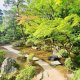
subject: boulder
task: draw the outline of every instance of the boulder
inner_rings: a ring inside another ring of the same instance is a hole
[[[16,62],[14,59],[10,58],[6,58],[3,62],[1,66],[1,73],[7,74],[10,73],[17,71],[17,70],[16,66],[15,68]]]

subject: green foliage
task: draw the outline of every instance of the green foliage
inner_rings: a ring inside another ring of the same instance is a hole
[[[74,65],[72,61],[71,58],[66,58],[65,62],[65,66],[69,69],[71,69],[75,66]]]
[[[35,67],[31,66],[27,66],[25,69],[21,70],[19,75],[17,75],[16,80],[30,80],[34,77],[35,73]]]
[[[6,12],[7,14],[7,16],[3,18],[6,19],[8,18],[9,19],[8,23],[7,21],[5,22],[6,24],[5,26],[1,25],[0,26],[3,26],[0,29],[1,32],[6,33],[1,36],[0,37],[0,43],[8,43],[16,39],[18,40],[22,38],[24,38],[26,42],[25,43],[27,47],[36,46],[41,48],[41,46],[44,50],[48,50],[55,45],[59,47],[61,49],[58,54],[63,57],[66,58],[66,57],[71,57],[66,60],[65,62],[68,67],[71,68],[72,61],[72,59],[74,63],[77,62],[79,63],[80,45],[80,4],[79,6],[80,0],[29,0],[23,1],[25,0],[19,0],[15,2],[15,0],[14,1],[14,2],[11,0],[5,0],[6,5],[7,3],[9,7],[10,3],[12,5],[10,10]],[[22,42],[18,42],[14,45],[21,46],[24,44]],[[46,39],[50,39],[49,38],[51,39],[51,43],[45,42]],[[72,58],[71,55],[68,53],[72,53],[74,54],[76,59],[75,60],[73,56]],[[37,18],[33,20],[30,16],[36,16]],[[19,20],[22,20],[21,23],[23,25],[16,25],[20,23],[17,22],[21,22]],[[17,20],[16,19],[17,17],[18,17],[21,19]],[[17,6],[14,4],[18,4]],[[17,12],[18,16],[16,14]],[[29,17],[30,19],[30,20],[28,19]],[[12,1],[11,3],[9,2]],[[6,29],[3,28],[5,27]],[[24,3],[25,1],[25,5]],[[27,16],[27,20],[26,18]],[[27,38],[27,42],[26,40]],[[69,61],[69,65],[68,63]]]
[[[50,35],[53,30],[53,28],[49,28],[48,26],[41,24],[34,34],[33,33],[34,37],[39,38],[45,38],[45,37]],[[44,27],[43,28],[43,26],[44,26]]]
[[[57,18],[54,20],[46,20],[39,25],[37,29],[33,34],[34,37],[37,38],[41,38],[50,37],[51,35],[54,31],[55,29],[56,31],[56,26],[59,25],[59,22],[57,22],[62,20],[59,18],[57,20]]]
[[[34,54],[32,52],[27,58],[27,62],[31,62],[33,60]]]
[[[36,14],[42,17],[50,19],[54,19],[54,17],[62,17],[63,18],[69,15],[70,14],[74,13],[80,15],[79,13],[80,13],[79,9],[80,10],[79,4],[80,2],[79,0],[73,1],[74,0],[67,1],[69,0],[46,0],[48,1],[45,0],[41,1],[43,0],[39,0],[35,1],[37,0],[32,0],[32,2],[30,4],[29,8],[32,9],[32,13]]]
[[[79,66],[80,64],[80,54],[78,55],[76,55],[74,60],[77,66]]]
[[[33,39],[28,39],[25,44],[27,47],[31,47],[34,43],[33,44]]]
[[[43,41],[41,40],[35,40],[34,43],[34,45],[42,45],[43,43]]]
[[[71,80],[80,80],[80,69],[79,69],[75,71],[74,76]]]
[[[9,74],[1,74],[2,76],[1,75],[0,80],[15,80],[16,79],[16,75],[20,72],[17,71]]]
[[[76,46],[80,46],[80,33],[74,40],[73,45]]]
[[[41,47],[42,50],[47,51],[52,51],[52,49],[49,45],[45,45]]]
[[[0,38],[0,44],[6,44],[10,43],[10,41],[9,37],[3,36],[1,37]]]
[[[1,75],[0,80],[9,80],[6,75],[2,74],[1,73],[2,77]]]
[[[20,41],[17,41],[13,43],[13,47],[23,47],[24,45],[24,41],[22,40],[18,40]]]
[[[61,49],[60,51],[59,49],[58,55],[65,58],[68,57],[68,53],[67,50],[63,49]]]
[[[5,51],[1,50],[0,51],[0,65],[2,63],[4,59]]]

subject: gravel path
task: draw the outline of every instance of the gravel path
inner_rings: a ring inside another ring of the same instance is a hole
[[[33,80],[67,80],[62,73],[61,73],[57,70],[53,68],[47,63],[42,60],[41,61],[39,58],[34,57],[35,59],[39,59],[36,63],[40,65],[44,70],[44,72],[42,72],[36,76],[35,76]],[[21,54],[18,54],[21,52],[12,48],[12,45],[4,45],[6,46],[1,46],[4,48],[11,52],[13,53],[11,54],[15,53],[14,54],[21,56]],[[27,54],[26,56],[28,56]]]

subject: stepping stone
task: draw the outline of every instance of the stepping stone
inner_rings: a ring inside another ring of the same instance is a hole
[[[32,49],[37,49],[39,47],[32,46]]]
[[[0,79],[2,76],[3,75],[0,75]]]
[[[39,60],[39,58],[35,57],[33,57],[34,62],[35,61]],[[26,54],[25,57],[26,57],[30,56]]]
[[[23,56],[27,57],[30,55],[27,54]]]
[[[36,78],[38,79],[36,80],[40,80],[43,76],[43,73],[41,72],[42,73],[38,74]]]
[[[34,62],[35,61],[39,60],[39,58],[35,57],[33,57]]]
[[[75,75],[73,74],[67,74],[67,77],[70,79]]]
[[[49,76],[48,72],[46,71],[43,72],[43,77],[46,78],[50,77]]]
[[[56,66],[62,64],[58,61],[51,61],[51,65]]]

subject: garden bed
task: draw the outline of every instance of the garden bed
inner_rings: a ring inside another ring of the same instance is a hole
[[[28,55],[33,54],[34,54],[34,56],[39,58],[43,60],[44,61],[49,63],[50,61],[49,62],[48,57],[52,55],[52,52],[51,52],[40,50],[33,49],[30,47],[27,48],[25,47],[21,48],[15,48],[19,50],[20,50],[23,55],[28,54]]]
[[[35,49],[29,48],[31,47],[27,48],[26,47],[22,48],[18,48],[16,49],[20,50],[23,55],[26,54],[34,53],[35,57],[37,57],[49,63],[50,65],[50,60],[49,62],[48,57],[52,55],[52,53],[50,52],[39,50],[41,51],[39,51]],[[67,74],[71,74],[71,70],[70,72],[64,65],[59,65],[54,67],[53,65],[52,67],[57,69],[58,70],[63,74],[64,74],[65,77],[67,77]]]
[[[25,62],[21,62],[23,61],[17,59],[18,55],[15,54],[9,51],[2,47],[0,47],[0,50],[4,50],[6,53],[4,57],[6,58],[9,57],[15,59],[17,63],[18,63],[20,68],[19,67],[20,70],[25,68],[27,64],[26,60]],[[36,75],[40,73],[42,70],[43,72],[43,68],[39,65],[34,62],[32,65],[33,66],[37,67],[36,68]]]

